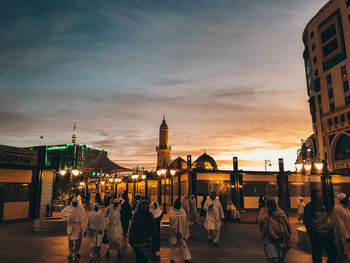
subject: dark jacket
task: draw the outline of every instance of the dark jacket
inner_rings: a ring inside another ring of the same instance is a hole
[[[311,202],[305,206],[304,213],[304,223],[307,231],[310,237],[311,238],[327,234],[328,230],[329,230],[328,223],[328,216],[325,207],[322,205],[316,205]]]

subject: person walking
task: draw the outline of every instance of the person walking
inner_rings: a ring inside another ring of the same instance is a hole
[[[234,205],[232,201],[229,201],[229,202],[226,209],[227,211],[228,216],[228,220],[235,222],[239,222],[240,220],[240,214],[238,210],[235,205]]]
[[[303,222],[304,215],[304,211],[305,205],[304,201],[302,197],[299,197],[298,200],[297,208],[298,210],[298,222]]]
[[[190,219],[190,207],[189,200],[187,195],[185,195],[183,200],[182,203],[182,208],[185,210],[188,220]]]
[[[219,247],[220,229],[221,225],[221,221],[224,217],[224,215],[222,207],[220,202],[216,197],[216,193],[217,192],[213,191],[210,196],[210,199],[207,200],[204,205],[204,209],[206,210],[206,218],[204,226],[207,229],[208,233],[208,245],[210,246]]]
[[[207,199],[207,195],[206,193],[203,197],[203,198],[201,202],[201,204],[200,217],[206,217],[206,212],[204,208],[204,205]]]
[[[288,251],[291,247],[291,231],[289,219],[283,210],[277,206],[274,199],[268,199],[267,201],[266,208],[265,206],[261,208],[258,217],[258,222],[260,230],[264,243],[264,249],[267,260],[271,263],[283,263],[285,258]]]
[[[129,224],[132,217],[132,212],[131,205],[130,205],[127,192],[124,192],[122,196],[122,197],[124,200],[121,205],[120,216],[121,214],[121,223],[123,231],[123,235],[126,235],[128,232],[129,228]]]
[[[149,261],[151,252],[152,238],[154,234],[154,221],[153,216],[151,212],[149,212],[149,205],[147,200],[140,200],[137,208],[132,220],[129,232],[129,243],[134,250],[136,255],[136,263],[146,263]]]
[[[189,202],[190,214],[189,212],[190,216],[190,220],[191,224],[195,224],[196,222],[197,206],[197,204],[196,199],[194,195],[191,195]]]
[[[335,245],[337,249],[338,255],[338,263],[350,262],[350,258],[349,251],[345,248],[349,248],[350,238],[350,211],[348,207],[349,203],[349,196],[344,193],[340,193],[336,198],[339,203],[334,207],[333,212],[331,218],[331,222],[334,233],[334,239]]]
[[[163,212],[159,207],[159,205],[157,201],[153,201],[155,202],[152,202],[150,208],[150,212],[152,213],[155,225],[155,229],[152,242],[152,253],[154,254],[158,251],[160,251],[160,233],[161,221],[164,213]]]
[[[312,257],[313,263],[322,263],[322,252],[324,248],[328,255],[328,263],[335,263],[337,260],[337,251],[334,243],[333,238],[329,230],[327,211],[322,203],[322,193],[316,189],[312,189],[311,194],[311,202],[306,205],[304,211],[304,223],[312,245]]]
[[[258,223],[258,216],[260,212],[261,209],[265,206],[266,202],[266,196],[261,195],[259,196],[258,205],[258,210],[256,218],[256,223]]]
[[[186,241],[189,237],[189,228],[188,221],[186,213],[182,207],[181,209],[181,203],[179,199],[176,199],[174,205],[169,212],[170,233],[170,237],[169,239],[171,247],[170,252],[170,263],[174,263],[175,251],[176,247],[180,247],[182,251],[185,263],[191,263],[191,255],[187,245]]]
[[[105,207],[108,207],[109,206],[111,201],[111,197],[109,193],[106,193],[104,197],[104,202],[103,202]]]
[[[81,246],[82,240],[82,225],[84,218],[85,214],[85,210],[82,204],[78,202],[77,198],[73,198],[71,204],[62,210],[61,213],[62,218],[67,224],[67,234],[68,238],[69,252],[68,259],[72,259],[73,252],[75,255],[75,257],[80,258],[79,250]]]
[[[89,214],[85,232],[84,233],[84,237],[88,231],[90,247],[91,251],[90,252],[90,258],[94,258],[97,253],[97,256],[100,256],[100,250],[104,233],[105,225],[105,215],[101,209],[100,208],[99,204],[95,203],[96,204],[93,204],[91,212]]]
[[[120,209],[119,205],[122,201],[118,199],[114,199],[113,204],[109,205],[107,208],[105,212],[105,216],[107,219],[107,225],[106,229],[108,240],[106,256],[108,258],[110,255],[110,249],[117,250],[119,259],[121,256],[121,241],[122,233],[120,215]]]

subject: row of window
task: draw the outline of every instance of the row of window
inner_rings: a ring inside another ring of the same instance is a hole
[[[333,124],[336,125],[340,123],[338,122],[344,123],[345,121],[345,115],[343,114],[339,115],[341,116],[337,116],[333,118],[328,119],[328,125],[330,128]],[[350,121],[350,112],[348,112],[347,115],[347,120]]]

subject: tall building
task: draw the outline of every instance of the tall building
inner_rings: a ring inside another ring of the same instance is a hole
[[[159,130],[159,146],[156,147],[157,157],[157,169],[159,168],[163,168],[169,166],[170,162],[171,146],[170,148],[169,141],[169,137],[168,139],[169,133],[168,126],[165,120],[165,116],[163,116],[163,120]]]
[[[312,119],[317,157],[318,159],[327,161],[329,171],[343,173],[350,173],[350,97],[349,80],[350,60],[347,52],[350,52],[350,0],[330,0],[308,23],[303,33],[303,40],[305,47],[303,54],[305,65],[307,87],[307,91],[309,98],[310,111]]]
[[[72,142],[67,144],[53,145],[39,146],[35,146],[31,148],[38,150],[39,162],[39,166],[49,169],[53,169],[58,171],[64,169],[82,168],[96,158],[102,150],[107,154],[107,150],[104,150],[97,148],[95,148],[89,145],[79,144],[76,143],[77,138],[76,131],[76,124],[74,123],[72,138]]]

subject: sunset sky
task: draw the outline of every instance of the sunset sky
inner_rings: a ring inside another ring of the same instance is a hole
[[[285,169],[292,169],[301,138],[305,139],[313,132],[308,108],[304,67],[302,56],[303,46],[301,36],[306,24],[327,1],[321,0],[215,0],[79,1],[2,1],[0,12],[0,105],[0,144],[23,147],[38,145],[40,135],[45,137],[42,143],[47,145],[69,143],[72,132],[73,123],[77,122],[77,142],[107,149],[110,159],[129,168],[140,165],[150,169],[155,168],[159,128],[164,113],[168,124],[173,158],[190,154],[196,159],[204,150],[215,158],[221,168],[232,169],[232,156],[238,156],[240,168],[245,169],[264,170],[264,159],[271,159],[274,166],[268,170],[276,170],[278,157],[285,158]]]

